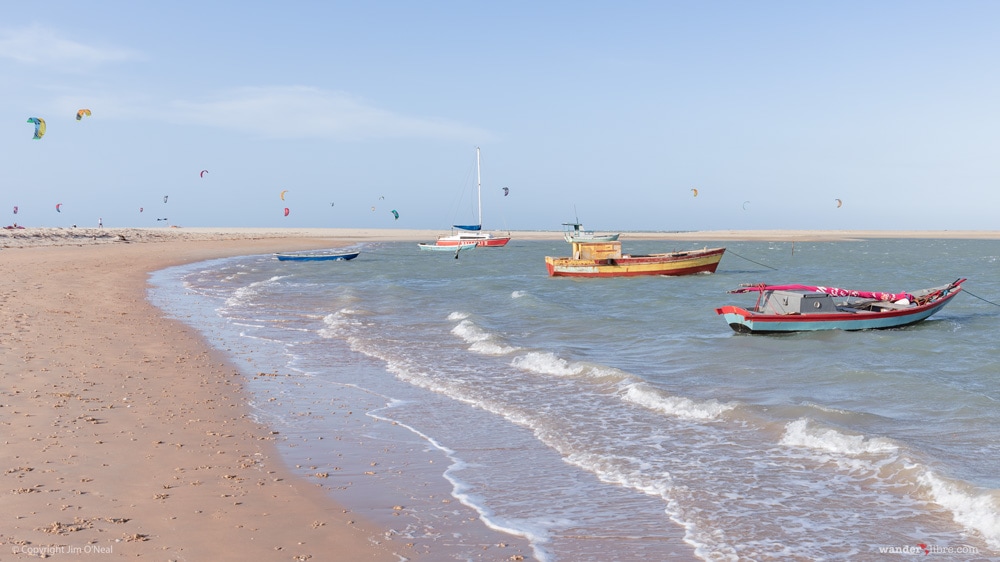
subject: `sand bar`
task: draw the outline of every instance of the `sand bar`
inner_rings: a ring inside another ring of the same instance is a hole
[[[147,273],[171,265],[233,255],[331,246],[331,241],[315,238],[199,240],[182,236],[156,244],[130,243],[115,236],[108,244],[42,241],[41,247],[3,249],[0,254],[0,416],[4,440],[1,470],[0,558],[68,557],[135,558],[162,560],[401,560],[393,551],[407,545],[381,542],[381,530],[341,507],[288,470],[279,457],[269,430],[249,420],[239,373],[186,325],[167,319],[146,300]]]

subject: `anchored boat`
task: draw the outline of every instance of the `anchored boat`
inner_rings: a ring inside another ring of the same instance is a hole
[[[738,333],[773,333],[840,329],[845,330],[883,329],[904,326],[922,321],[940,310],[961,291],[961,284],[967,279],[961,278],[949,284],[910,292],[888,293],[849,290],[817,286],[793,285],[747,285],[729,293],[758,292],[757,304],[749,310],[729,305],[716,309],[717,314],[724,316],[731,328]],[[834,297],[844,298],[836,303]]]
[[[360,252],[353,252],[349,253],[277,253],[273,255],[280,261],[340,261],[351,260],[357,257]]]
[[[504,247],[510,240],[511,236],[499,236],[482,231],[482,193],[480,167],[480,149],[476,146],[477,191],[478,221],[475,225],[452,225],[463,232],[438,238],[435,244],[439,246],[448,246],[453,247],[473,243],[478,246],[489,247]]]
[[[549,276],[590,277],[614,277],[652,275],[678,276],[699,273],[714,273],[725,251],[725,248],[707,248],[699,250],[639,255],[622,254],[620,241],[603,242],[585,242],[573,241],[572,246],[572,257],[544,257]]]
[[[564,239],[568,242],[586,242],[617,241],[621,233],[615,233],[599,234],[593,231],[583,229],[583,225],[578,222],[573,223],[563,223],[564,231]]]

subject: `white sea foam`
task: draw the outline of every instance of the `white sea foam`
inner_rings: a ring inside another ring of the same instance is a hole
[[[474,352],[486,355],[504,355],[517,350],[517,348],[506,345],[499,341],[497,337],[481,329],[470,320],[464,319],[452,329],[452,333],[458,336],[464,341],[471,344],[469,349]]]
[[[959,483],[951,482],[935,474],[930,469],[925,469],[918,478],[918,482],[928,488],[934,501],[947,509],[953,514],[954,520],[967,528],[972,529],[982,535],[984,539],[993,549],[1000,550],[1000,494],[997,490],[974,491]]]
[[[466,319],[464,319],[450,331],[468,343],[474,343],[484,341],[490,338],[490,334],[480,328],[472,322]]]
[[[707,420],[717,418],[725,412],[734,408],[734,404],[721,403],[716,400],[695,401],[688,398],[669,395],[644,383],[627,384],[623,397],[625,400],[657,412],[688,419]]]
[[[516,291],[512,292],[511,297],[512,299],[516,299],[521,298],[527,295],[527,291]]]
[[[530,352],[526,354],[516,357],[512,360],[511,365],[517,368],[530,372],[543,375],[570,376],[578,375],[583,372],[584,367],[576,362],[572,364],[552,353],[544,352]]]
[[[780,441],[782,445],[793,447],[803,447],[842,455],[855,456],[870,453],[881,454],[898,452],[898,447],[889,440],[878,438],[867,439],[862,435],[848,435],[829,428],[811,427],[808,419],[800,419],[787,424],[785,433]]]
[[[496,356],[505,355],[517,350],[517,348],[509,346],[502,345],[492,341],[488,340],[472,344],[469,349],[474,352],[486,355],[492,355]]]
[[[343,334],[345,329],[349,326],[358,324],[359,320],[352,318],[357,312],[350,309],[343,309],[327,315],[323,317],[324,328],[320,329],[317,333],[324,338],[335,338]]]
[[[233,307],[238,306],[244,303],[252,302],[254,297],[261,292],[262,288],[272,284],[286,277],[287,276],[274,276],[266,280],[255,282],[239,288],[235,289],[230,297],[226,299],[226,307]]]
[[[470,315],[465,312],[456,311],[450,313],[447,318],[450,321],[456,321],[463,320],[467,319]]]

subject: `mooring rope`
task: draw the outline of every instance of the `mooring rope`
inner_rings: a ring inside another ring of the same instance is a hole
[[[740,258],[760,266],[765,267],[772,270],[776,271],[779,269],[755,261],[736,253],[729,249],[726,249],[726,252]]]
[[[990,304],[996,306],[1000,307],[1000,304],[993,302],[974,294],[967,290],[963,287],[961,292],[964,292],[971,296]]]

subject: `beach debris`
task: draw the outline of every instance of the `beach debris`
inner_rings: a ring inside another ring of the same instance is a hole
[[[52,524],[46,527],[37,528],[36,530],[48,533],[64,535],[73,532],[79,531],[93,527],[92,521],[88,519],[74,518],[72,523],[53,522]]]

